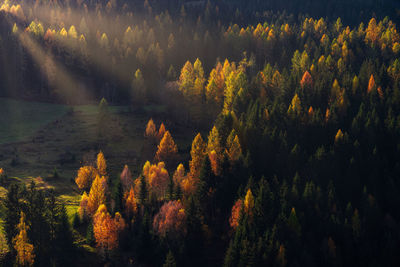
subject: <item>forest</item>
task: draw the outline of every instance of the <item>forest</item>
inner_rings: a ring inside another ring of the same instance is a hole
[[[400,20],[400,2],[393,0],[302,0],[194,0],[0,0],[0,266],[274,266],[278,267],[317,266],[400,266],[400,131],[400,33],[396,30]]]

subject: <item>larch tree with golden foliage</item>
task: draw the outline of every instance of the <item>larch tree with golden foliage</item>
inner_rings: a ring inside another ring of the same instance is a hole
[[[227,139],[226,150],[225,152],[231,164],[232,164],[239,160],[240,156],[242,155],[242,151],[238,136],[236,134],[234,130],[233,129],[230,135],[229,135]]]
[[[102,151],[100,151],[97,156],[97,169],[98,171],[100,176],[107,176],[107,166],[106,161],[104,155]]]
[[[299,116],[301,113],[301,102],[299,96],[296,94],[295,94],[292,100],[290,105],[289,106],[288,111],[287,111],[289,115],[295,116]]]
[[[161,123],[160,128],[159,126],[159,130],[157,134],[157,140],[159,141],[164,137],[166,130],[166,128],[164,124],[165,123]]]
[[[93,215],[97,210],[99,206],[105,203],[106,199],[105,192],[106,194],[106,182],[104,177],[100,178],[98,174],[92,184],[88,198],[87,209],[89,215]]]
[[[93,218],[93,231],[96,242],[96,245],[102,254],[104,254],[109,251],[116,249],[118,246],[118,237],[119,233],[125,225],[121,216],[119,214],[114,220],[108,212],[106,207],[103,203],[102,205],[100,205]]]
[[[165,168],[165,163],[160,161],[157,165],[153,164],[152,164],[148,161],[144,164],[143,170],[143,174],[146,179],[146,181],[149,186],[150,192],[159,199],[160,199],[164,198],[165,194],[168,184],[169,180],[169,176],[168,172]]]
[[[166,131],[158,146],[158,149],[155,156],[155,161],[159,161],[157,162],[164,161],[170,163],[171,163],[176,159],[178,151],[177,146],[174,141],[169,131]]]
[[[175,184],[182,186],[182,183],[186,178],[184,165],[183,164],[179,164],[176,170],[173,175],[173,180]]]
[[[191,160],[189,161],[190,173],[191,178],[196,178],[199,176],[202,165],[203,162],[206,155],[206,145],[202,138],[201,134],[199,132],[194,139],[192,143],[191,152],[190,150]]]
[[[13,240],[14,247],[16,251],[16,261],[18,265],[23,266],[32,266],[34,263],[35,254],[34,253],[34,247],[33,245],[29,243],[27,232],[28,228],[25,221],[25,214],[21,211],[20,222],[17,227],[19,231],[17,235]]]
[[[91,184],[95,178],[98,173],[97,169],[92,166],[82,166],[78,171],[77,176],[75,179],[75,181],[79,189],[90,189]]]
[[[251,189],[248,189],[247,193],[246,194],[244,202],[244,206],[245,212],[251,215],[253,214],[254,204],[254,197],[252,193]]]
[[[153,120],[154,119],[150,119],[147,124],[145,132],[145,137],[152,139],[155,139],[157,137],[157,133],[156,126]]]
[[[137,204],[137,200],[135,196],[134,188],[132,186],[129,191],[130,192],[127,192],[124,198],[125,202],[125,213],[130,217],[134,216],[137,212],[138,208]]]
[[[189,96],[194,85],[195,79],[194,73],[193,66],[190,61],[187,61],[181,71],[181,74],[179,80],[179,89],[183,94],[185,97]]]

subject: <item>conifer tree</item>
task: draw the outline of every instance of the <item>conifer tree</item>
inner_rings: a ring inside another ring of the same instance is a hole
[[[30,242],[29,244],[28,236],[27,232],[28,228],[25,221],[25,215],[21,210],[20,222],[17,227],[17,228],[19,232],[17,236],[13,239],[14,247],[17,253],[16,257],[16,261],[19,265],[24,266],[32,266],[34,263],[35,256],[34,252],[34,248],[32,244]]]

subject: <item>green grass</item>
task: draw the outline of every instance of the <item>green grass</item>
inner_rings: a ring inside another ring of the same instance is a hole
[[[0,144],[21,141],[27,139],[43,126],[51,122],[65,114],[69,109],[67,106],[55,104],[32,102],[4,98],[0,98]]]

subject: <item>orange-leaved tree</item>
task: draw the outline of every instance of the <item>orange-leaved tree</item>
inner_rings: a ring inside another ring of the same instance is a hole
[[[100,176],[107,176],[107,170],[106,172],[107,166],[106,161],[104,155],[102,151],[100,151],[97,156],[97,169],[98,171]]]
[[[96,246],[99,248],[101,253],[106,253],[104,252],[110,251],[118,247],[118,236],[120,232],[125,228],[125,224],[122,218],[118,212],[113,220],[112,216],[108,212],[106,207],[103,203],[102,205],[100,205],[93,218],[93,231],[96,242]]]
[[[231,216],[229,219],[230,226],[234,229],[235,229],[238,227],[240,218],[240,214],[243,209],[243,201],[242,199],[238,199],[235,203],[233,207],[232,206]]]
[[[137,199],[135,196],[134,188],[132,186],[129,191],[129,192],[126,193],[124,198],[125,200],[125,212],[129,217],[133,217],[137,212],[138,208],[137,203]]]
[[[160,161],[164,161],[168,163],[172,163],[176,159],[178,151],[177,146],[174,141],[169,131],[166,131],[158,146],[158,149],[155,156],[155,161],[159,162]]]
[[[143,174],[149,187],[150,192],[155,196],[160,199],[164,198],[165,194],[168,184],[169,180],[169,176],[168,172],[165,168],[165,163],[160,161],[157,165],[153,164],[152,164],[148,161],[144,164],[143,170]]]
[[[150,119],[147,124],[145,132],[145,137],[149,138],[154,139],[156,138],[157,134],[156,126],[153,120],[154,119]]]
[[[86,189],[84,190],[90,189],[92,183],[98,173],[97,169],[92,166],[82,166],[78,171],[77,176],[75,179],[76,184],[77,184],[79,189]]]

